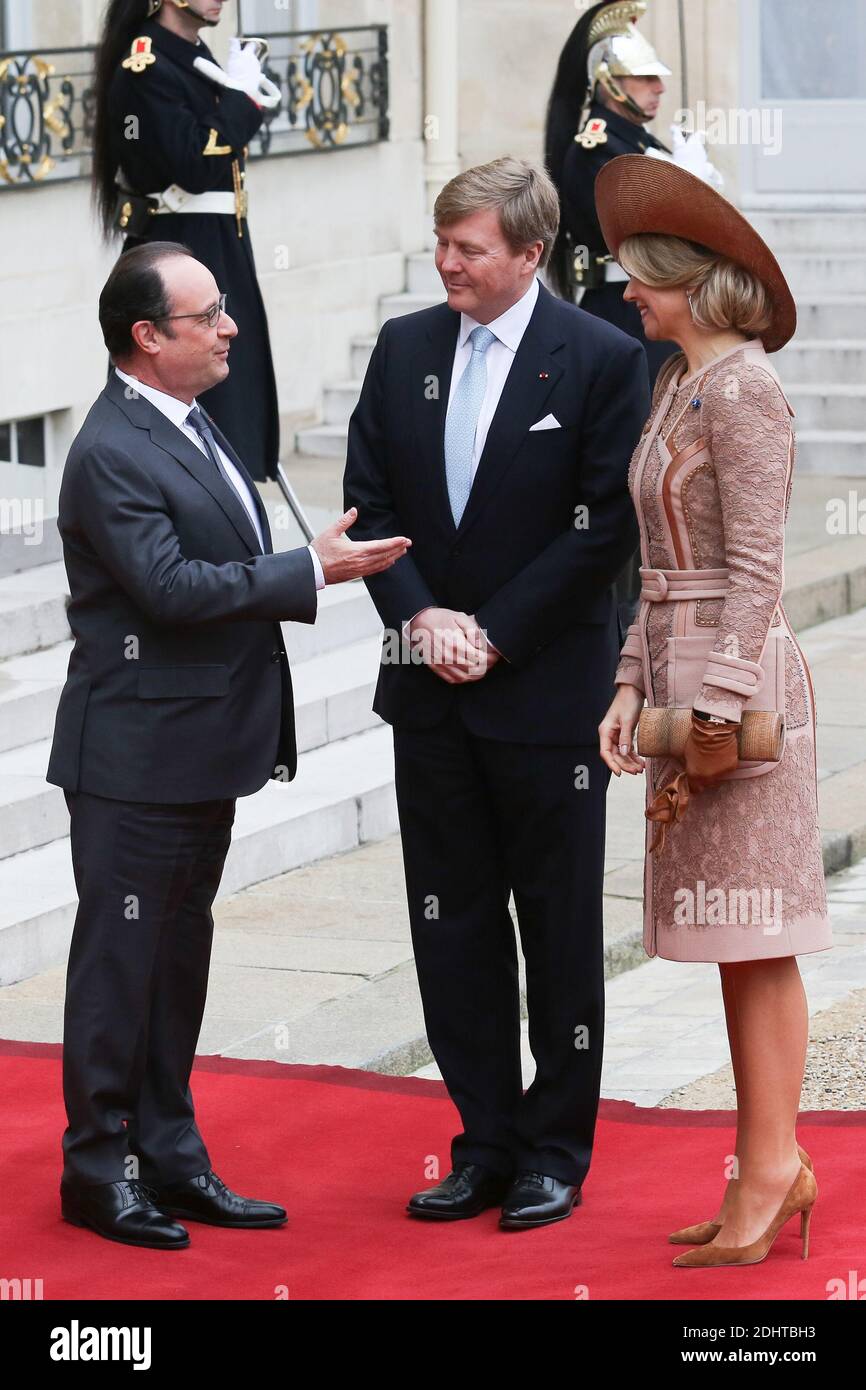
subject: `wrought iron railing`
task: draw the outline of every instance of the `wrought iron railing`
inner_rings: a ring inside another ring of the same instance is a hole
[[[25,187],[45,182],[89,176],[93,115],[93,48],[59,48],[39,52],[0,53],[0,188]]]
[[[301,153],[386,141],[389,133],[388,38],[386,25],[348,27],[338,31],[296,31],[285,34],[264,34],[270,49],[264,64],[265,74],[280,87],[283,98],[281,106],[266,114],[265,122],[251,145],[250,156]]]
[[[270,46],[264,69],[283,94],[281,105],[268,113],[249,151],[252,159],[332,150],[385,141],[389,136],[388,43],[387,25],[350,26],[338,31],[300,31],[263,35]],[[94,108],[92,46],[24,52],[0,52],[0,191],[90,176]]]

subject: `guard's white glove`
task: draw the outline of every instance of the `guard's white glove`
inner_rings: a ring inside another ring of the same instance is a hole
[[[228,77],[250,95],[257,90],[261,71],[261,65],[253,45],[244,45],[238,35],[229,39],[229,54],[226,69]]]
[[[649,156],[668,160],[709,184],[720,191],[725,183],[723,177],[708,158],[706,151],[706,135],[704,131],[697,131],[687,136],[679,125],[671,125],[672,154],[650,147],[646,152]]]
[[[265,76],[252,45],[244,46],[238,37],[234,36],[231,40],[228,64],[225,70],[215,63],[201,57],[194,59],[194,67],[204,76],[216,84],[231,90],[243,91],[258,105],[272,110],[281,103],[281,90]]]

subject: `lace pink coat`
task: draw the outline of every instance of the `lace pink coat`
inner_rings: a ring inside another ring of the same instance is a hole
[[[781,762],[743,765],[731,778],[691,799],[684,821],[668,828],[663,849],[649,855],[652,826],[648,824],[645,876],[644,943],[647,954],[688,961],[733,961],[785,956],[825,949],[831,944],[817,815],[814,700],[809,671],[782,607],[784,528],[790,494],[793,440],[788,402],[759,340],[735,347],[688,377],[683,354],[672,357],[658,376],[651,415],[631,463],[629,483],[640,523],[643,585],[641,607],[623,648],[615,681],[640,687],[651,706],[683,704],[738,720],[745,705],[784,708],[786,736]],[[647,803],[683,765],[670,759],[648,760]],[[692,594],[708,588],[714,597],[689,597],[683,570],[691,574]],[[679,583],[683,598],[666,596]]]

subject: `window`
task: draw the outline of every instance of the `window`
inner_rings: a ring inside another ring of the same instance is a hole
[[[44,468],[46,460],[46,419],[44,415],[15,421],[0,422],[0,463],[21,464]]]
[[[762,96],[765,101],[804,101],[828,99],[862,100],[866,95],[866,10],[859,0],[783,0],[761,0],[761,42]]]

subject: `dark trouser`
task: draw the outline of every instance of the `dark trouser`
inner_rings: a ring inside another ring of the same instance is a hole
[[[464,1128],[452,1141],[452,1161],[479,1162],[505,1175],[528,1168],[579,1186],[589,1169],[599,1096],[604,1024],[602,897],[606,789],[610,775],[595,746],[544,746],[486,740],[467,732],[456,709],[432,730],[394,732],[397,795],[412,936],[429,1043]],[[514,928],[508,909],[510,890],[514,895],[526,968],[530,1046],[537,1065],[536,1079],[522,1094],[518,970]],[[588,769],[588,785],[577,788],[581,767]]]
[[[235,799],[171,805],[128,802],[68,791],[73,866],[79,900],[68,964],[64,1026],[63,1084],[68,1126],[63,1138],[64,1178],[79,1184],[99,1184],[136,1176],[156,1186],[201,1174],[211,1165],[196,1124],[189,1080],[205,1004],[213,927],[212,909],[230,842]]]

